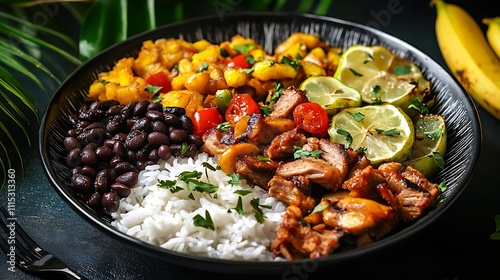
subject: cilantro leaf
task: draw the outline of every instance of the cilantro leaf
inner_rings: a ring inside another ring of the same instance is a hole
[[[341,135],[343,135],[346,142],[346,148],[349,148],[352,143],[353,139],[349,132],[345,130],[341,129],[338,129],[336,132]]]
[[[205,218],[198,214],[195,216],[193,218],[194,225],[197,226],[213,230],[215,229],[212,219],[207,209],[205,212]]]

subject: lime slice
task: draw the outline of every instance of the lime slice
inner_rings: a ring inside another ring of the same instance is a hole
[[[361,95],[359,91],[346,85],[336,78],[329,76],[314,76],[306,79],[299,87],[301,90],[305,90],[309,101],[318,103],[331,115],[335,114],[344,108],[353,107],[360,107],[362,100]]]
[[[445,154],[447,145],[447,131],[445,121],[443,117],[438,115],[419,115],[414,119],[416,139],[413,152],[409,159],[407,164],[415,168],[424,174],[427,178],[431,177],[444,167],[444,163],[443,158]]]
[[[416,96],[414,92],[415,85],[400,79],[394,75],[380,74],[368,80],[365,84],[361,92],[363,101],[367,103],[388,103],[401,107],[407,114],[409,111],[408,107]]]
[[[411,116],[415,116],[418,112],[407,107],[418,97],[422,102],[430,92],[430,82],[424,78],[422,73],[418,67],[411,61],[397,56],[388,49],[382,46],[365,46],[355,45],[347,49],[342,55],[337,69],[334,76],[347,85],[358,89],[362,95],[363,102],[370,104],[375,104],[386,103],[398,106]],[[432,105],[431,102],[426,105]]]
[[[384,73],[389,69],[395,57],[393,53],[386,48],[381,46],[367,46],[355,45],[348,48],[341,56],[338,67],[334,75],[337,78],[347,85],[356,89],[361,92],[365,86],[366,82],[374,77]]]
[[[328,132],[332,142],[344,144],[344,146],[357,150],[362,149],[367,157],[374,166],[384,162],[397,161],[401,162],[407,159],[410,155],[412,151],[415,138],[415,131],[412,121],[406,113],[398,107],[390,104],[384,104],[382,105],[371,105],[355,108],[348,108],[341,111],[332,117],[332,122]]]

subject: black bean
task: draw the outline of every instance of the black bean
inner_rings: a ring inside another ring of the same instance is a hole
[[[104,139],[103,146],[105,146],[111,148],[113,148],[115,143],[118,141],[114,139],[106,139],[105,141]]]
[[[70,122],[72,125],[72,126],[76,127],[77,123],[78,125],[79,120],[77,115],[75,114],[70,114],[68,117]]]
[[[195,145],[197,149],[200,149],[203,145],[204,143],[203,139],[199,136],[194,134],[190,134],[188,137],[188,142],[189,144],[193,144]]]
[[[79,130],[75,128],[73,128],[67,131],[67,136],[73,137],[77,137],[79,134]]]
[[[157,162],[160,158],[158,153],[158,149],[155,149],[151,150],[148,157],[150,161]]]
[[[90,166],[86,165],[84,166],[83,166],[80,173],[89,177],[92,179],[96,177],[97,173],[98,173],[96,169]]]
[[[130,130],[146,131],[150,131],[151,121],[149,118],[145,117],[138,119],[131,127]]]
[[[106,115],[109,116],[113,116],[118,114],[123,110],[124,106],[122,105],[113,105],[115,106],[111,106],[106,112]]]
[[[186,114],[186,110],[184,108],[180,107],[165,107],[164,109],[163,107],[163,112],[166,113],[173,114],[179,117],[179,116],[184,115]]]
[[[134,171],[129,171],[118,176],[115,180],[116,183],[120,183],[130,187],[133,187],[138,181],[138,173]]]
[[[81,159],[84,164],[89,165],[93,165],[97,163],[97,157],[95,151],[90,148],[84,148],[81,153]]]
[[[121,158],[117,156],[116,156],[111,159],[109,164],[111,168],[116,168],[117,165],[125,161]]]
[[[180,129],[175,129],[170,132],[169,137],[172,143],[176,143],[179,144],[187,141],[188,137],[188,133],[186,130]]]
[[[163,133],[159,132],[151,132],[147,137],[148,143],[153,147],[157,147],[164,144],[166,145],[170,144],[170,140],[168,136]]]
[[[181,128],[185,130],[189,133],[192,134],[194,130],[194,126],[192,121],[191,118],[185,115],[181,115],[179,118],[179,119],[181,122]]]
[[[175,114],[169,113],[164,113],[164,119],[165,123],[167,126],[180,127],[181,125],[181,123],[179,119]]]
[[[98,122],[94,122],[85,127],[85,129],[101,128],[104,128],[104,125],[102,123]]]
[[[111,178],[110,171],[109,169],[101,169],[103,170],[99,171],[94,182],[94,187],[95,191],[101,194],[106,192],[109,191]]]
[[[132,150],[128,150],[127,153],[126,157],[127,161],[131,163],[135,163],[137,160],[137,154],[136,152]]]
[[[147,108],[148,111],[160,111],[161,113],[162,109],[163,109],[161,104],[159,103],[150,103]]]
[[[131,102],[133,103],[126,104],[122,110],[122,115],[126,118],[130,117],[133,113],[135,107],[137,103],[138,102]]]
[[[123,158],[125,158],[127,153],[125,146],[123,143],[123,142],[116,140],[113,146],[113,151],[116,156]]]
[[[156,121],[152,122],[151,127],[152,131],[156,132],[160,132],[166,134],[168,133],[168,129],[166,123],[165,125],[164,120],[160,121]]]
[[[109,191],[111,192],[107,192],[102,196],[101,203],[108,213],[116,212],[119,208],[119,201],[120,199],[116,193],[117,192]]]
[[[126,139],[124,143],[125,143],[126,148],[130,149],[135,150],[139,149],[144,143],[147,137],[146,133],[141,131],[135,130],[133,130],[128,134]]]
[[[171,152],[173,156],[179,157],[193,157],[197,154],[198,150],[197,150],[195,145],[193,144],[187,144],[187,146],[185,146],[182,144],[175,144],[170,146]]]
[[[71,167],[75,167],[80,165],[82,162],[81,157],[80,155],[82,151],[80,148],[76,148],[76,149],[71,150],[68,154],[66,158],[66,164]]]
[[[122,114],[115,114],[117,115],[113,115],[109,120],[106,125],[106,130],[109,132],[114,133],[118,133],[125,125],[125,116]]]
[[[155,165],[153,164],[157,163],[149,160],[145,160],[147,161],[141,161],[137,162],[137,169],[141,171],[142,170],[144,170],[146,166],[151,165]]]
[[[144,116],[147,110],[149,103],[147,100],[141,100],[143,101],[139,101],[135,106],[133,111],[133,115],[138,116]]]
[[[113,183],[110,188],[112,191],[116,192],[119,197],[126,197],[130,194],[131,190],[127,185],[119,183]]]
[[[126,172],[134,171],[137,169],[132,164],[128,162],[122,162],[124,161],[117,163],[114,169],[116,173],[116,175],[120,175]]]
[[[164,115],[163,113],[158,111],[153,111],[153,110],[151,111],[147,111],[146,113],[146,117],[153,121],[163,120],[164,119]]]
[[[106,110],[113,106],[119,105],[119,102],[116,100],[107,100],[105,101],[96,101],[90,104],[89,107],[90,110],[96,110],[94,109],[102,110]]]
[[[89,144],[85,145],[84,149],[90,149],[94,151],[98,148],[96,147],[100,147],[96,144],[94,143],[87,143]]]
[[[90,123],[89,121],[81,121],[74,127],[81,129],[83,129],[87,127]]]
[[[158,149],[158,155],[161,159],[166,161],[167,160],[171,157],[171,150],[169,146],[167,145],[161,145]]]
[[[73,174],[71,181],[71,185],[75,190],[79,192],[86,193],[92,191],[93,187],[93,182],[91,178],[85,175],[81,174],[75,174],[74,176]]]
[[[104,110],[94,109],[90,109],[86,111],[80,111],[78,115],[79,120],[83,120],[93,122],[98,121],[104,117],[105,116],[105,112]]]
[[[102,128],[93,128],[91,129],[82,131],[82,133],[76,138],[80,141],[85,141],[88,143],[94,143],[98,145],[101,145],[104,140],[105,134],[105,130]]]
[[[73,168],[71,172],[72,175],[78,174],[82,172],[82,168],[81,166],[77,166]]]
[[[64,148],[65,148],[67,152],[69,152],[74,149],[80,147],[80,144],[78,140],[74,137],[68,136],[63,141]]]
[[[96,148],[95,152],[97,157],[99,161],[104,162],[108,162],[113,156],[113,150],[110,148],[106,146],[99,146],[101,147]]]
[[[126,139],[128,134],[126,133],[119,133],[115,135],[111,138],[114,140],[118,140],[124,142]]]
[[[99,210],[102,206],[101,201],[102,199],[100,194],[96,192],[94,192],[86,202],[86,204],[90,207],[95,210]]]

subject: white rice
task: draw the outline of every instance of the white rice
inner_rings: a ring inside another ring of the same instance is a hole
[[[114,220],[111,224],[119,230],[146,242],[171,250],[222,259],[241,260],[274,260],[273,255],[269,248],[271,242],[281,221],[286,205],[275,198],[269,196],[266,191],[258,187],[249,186],[244,179],[237,184],[230,185],[231,178],[220,170],[212,171],[201,164],[207,163],[214,167],[218,166],[216,160],[206,154],[201,154],[194,158],[177,158],[166,161],[161,161],[155,165],[147,166],[145,170],[140,172],[138,184],[132,189],[129,196],[121,200],[119,210],[111,214]],[[188,190],[185,182],[177,179],[183,171],[198,171],[202,173],[201,181],[218,186],[217,193],[211,193]],[[260,207],[265,217],[263,222],[259,223],[255,217],[255,213],[250,201],[255,198],[259,198],[259,204],[271,206],[271,209]],[[214,226],[214,230],[195,225],[193,219],[197,214],[206,219],[206,210],[210,215]],[[168,188],[161,188],[156,185],[161,180],[177,180],[177,186],[183,187],[181,191],[173,193]],[[245,214],[240,214],[235,210],[240,196]],[[251,193],[244,195],[233,193],[237,190],[251,190]]]

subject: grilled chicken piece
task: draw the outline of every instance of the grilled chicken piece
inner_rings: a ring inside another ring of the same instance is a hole
[[[294,146],[303,146],[306,142],[306,138],[304,134],[298,132],[297,128],[286,132],[279,135],[273,139],[268,147],[264,151],[264,155],[274,160],[284,160],[292,156],[294,152]]]
[[[323,218],[323,222],[327,225],[333,228],[338,228],[348,234],[359,236],[366,234],[373,240],[378,240],[390,232],[398,220],[397,214],[393,208],[379,203],[373,200],[362,198],[356,198],[347,196],[336,201],[324,200],[320,203],[326,203],[329,205],[322,212]]]
[[[400,163],[394,162],[381,164],[378,169],[386,179],[388,184],[388,188],[393,192],[395,197],[398,201],[401,208],[401,217],[403,221],[410,221],[420,217],[426,208],[433,204],[440,191],[437,184],[432,183],[426,179],[424,175],[417,170],[409,166],[405,166]]]
[[[382,173],[375,169],[370,165],[361,170],[354,176],[343,182],[342,188],[350,191],[350,196],[352,197],[373,199],[379,201],[380,197],[376,190],[377,185],[384,183],[386,183],[386,180]]]
[[[302,224],[302,211],[297,207],[293,206],[289,206],[284,214],[282,221],[277,231],[276,235],[271,244],[271,248],[275,255],[281,255],[285,257],[289,260],[294,260],[308,258],[315,258],[328,255],[334,251],[339,245],[339,239],[343,234],[335,230],[327,228],[323,226],[312,227]]]
[[[316,203],[314,198],[305,194],[302,190],[291,181],[279,176],[275,176],[268,182],[268,192],[270,196],[275,197],[286,204],[295,206],[299,208],[305,212],[309,212],[315,207]]]
[[[322,152],[319,156],[326,161],[339,170],[339,176],[344,180],[347,174],[349,167],[349,158],[347,157],[347,153],[345,148],[342,144],[334,143],[328,140],[324,139],[319,139],[319,147]]]
[[[308,101],[305,91],[298,89],[293,86],[289,86],[291,87],[286,88],[272,108],[273,110],[269,116],[275,117],[292,119],[292,114],[295,107],[300,104]]]
[[[290,162],[286,162],[279,166],[276,171],[276,175],[286,178],[290,178],[294,176],[303,175],[313,182],[323,187],[334,191],[341,187],[343,180],[338,169],[323,160],[310,157],[299,159]]]
[[[238,136],[241,142],[242,141],[253,143],[257,145],[266,145],[270,143],[277,136],[283,133],[291,130],[296,127],[294,121],[289,119],[266,116],[258,114],[252,114],[248,120],[247,125],[246,132]]]
[[[235,166],[236,172],[249,182],[251,184],[256,185],[268,191],[269,187],[268,184],[273,177],[279,163],[275,161],[262,161],[257,158],[257,156],[253,156],[247,155],[248,156],[243,156],[237,159]]]
[[[218,156],[222,154],[229,146],[229,145],[224,144],[220,141],[223,136],[223,131],[219,130],[215,126],[205,133],[202,137],[204,143],[200,149],[200,151],[208,154],[212,156]]]

